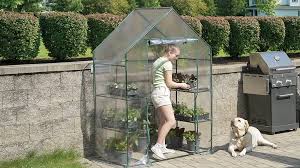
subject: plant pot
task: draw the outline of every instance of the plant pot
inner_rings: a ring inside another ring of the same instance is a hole
[[[205,114],[203,114],[199,115],[199,120],[208,120],[209,118],[209,114],[207,113]]]
[[[199,149],[200,141],[198,138],[197,143],[195,142],[197,141],[187,141],[187,150],[192,151],[194,151],[195,150],[195,146],[196,146],[196,151],[200,150]]]
[[[128,90],[128,96],[133,97],[138,95],[137,90]]]
[[[117,162],[121,164],[122,165],[126,165],[127,163],[127,157],[130,159],[128,159],[130,162],[132,153],[130,150],[128,153],[128,157],[127,155],[127,151],[115,151],[115,156],[117,160]]]
[[[170,148],[177,149],[182,148],[183,144],[183,133],[185,128],[181,128],[177,127],[175,129],[175,135],[169,136],[167,137],[166,142],[167,146]]]
[[[147,144],[147,137],[138,137],[138,140],[137,151],[145,151],[143,150],[147,149],[148,145]]]

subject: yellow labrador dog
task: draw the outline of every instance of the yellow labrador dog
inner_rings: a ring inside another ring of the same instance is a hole
[[[248,152],[252,151],[255,147],[259,145],[263,145],[270,146],[277,149],[277,145],[274,144],[263,138],[262,134],[260,132],[257,128],[250,126],[249,127],[248,121],[242,118],[234,118],[231,122],[231,126],[232,130],[231,134],[231,138],[228,149],[229,153],[234,157],[238,156],[236,155],[238,154],[234,151],[236,150],[240,151],[239,156],[243,156]]]

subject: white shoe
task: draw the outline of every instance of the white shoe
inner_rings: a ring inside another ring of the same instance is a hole
[[[161,159],[166,159],[166,158],[163,153],[162,150],[163,146],[162,148],[162,145],[157,143],[157,144],[154,145],[151,149],[152,152]]]
[[[175,153],[175,150],[166,148],[166,145],[163,145],[162,149],[161,149],[163,154],[166,154],[171,153],[171,154]]]

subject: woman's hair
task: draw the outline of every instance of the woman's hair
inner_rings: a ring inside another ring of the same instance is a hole
[[[173,44],[167,44],[169,45],[165,45],[164,48],[164,53],[168,53],[169,52],[174,53],[177,51],[175,50],[179,48],[175,45]]]
[[[162,56],[169,52],[174,53],[177,51],[175,50],[179,48],[176,45],[172,44],[164,44],[162,45],[157,45],[151,46],[152,51],[155,56],[158,57]]]

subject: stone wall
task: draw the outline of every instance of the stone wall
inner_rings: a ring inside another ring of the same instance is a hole
[[[30,151],[37,151],[42,152],[56,149],[57,148],[75,148],[84,155],[93,155],[94,144],[95,140],[94,119],[93,89],[92,76],[90,69],[91,61],[84,61],[82,62],[59,63],[32,65],[24,65],[0,66],[0,159],[14,158],[25,154]],[[246,64],[234,64],[232,65],[217,65],[213,66],[213,145],[218,146],[226,144],[229,140],[230,124],[230,120],[237,116],[246,117],[246,99],[242,92],[242,84],[241,77],[242,67]],[[294,61],[296,65],[300,65],[300,61]]]
[[[23,155],[30,151],[37,151],[42,152],[59,148],[74,148],[86,155],[90,154],[94,140],[93,129],[93,103],[92,78],[90,70],[85,70],[91,62],[81,62],[77,63],[64,63],[50,64],[30,65],[0,66],[0,159],[4,159],[13,158],[17,156]]]

